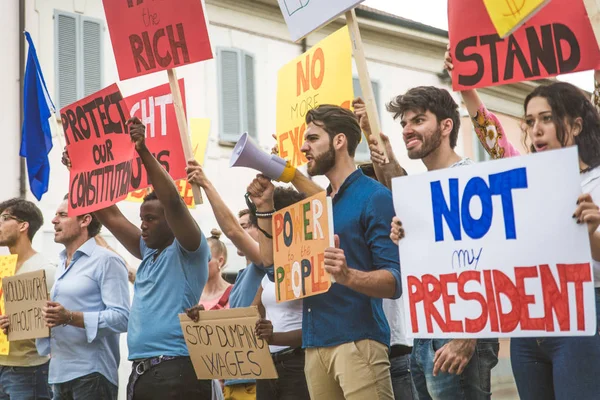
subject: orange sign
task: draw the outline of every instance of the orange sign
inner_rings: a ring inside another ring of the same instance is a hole
[[[15,272],[18,255],[12,255],[0,256],[0,285],[1,283],[3,278],[15,275]],[[7,336],[0,332],[0,355],[9,355],[9,342]],[[5,315],[4,299],[4,295],[3,291],[0,286],[0,315]]]
[[[330,197],[324,191],[288,207],[281,209],[273,215],[273,236],[276,296],[277,302],[281,302],[293,300],[327,292],[331,286],[331,278],[324,268],[324,252],[326,248],[334,246],[332,205]]]

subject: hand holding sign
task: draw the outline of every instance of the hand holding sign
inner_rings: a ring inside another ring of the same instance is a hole
[[[588,227],[588,231],[591,236],[597,229],[600,225],[600,209],[593,201],[590,194],[587,194],[583,194],[578,197],[577,203],[578,205],[574,214],[573,213],[573,218],[576,218],[578,224],[582,223],[586,223]]]
[[[145,138],[145,127],[142,123],[138,117],[132,117],[126,122],[129,127],[129,131],[132,141],[135,145],[136,151],[138,151],[146,149]]]
[[[42,312],[43,317],[45,320],[48,327],[52,328],[61,325],[67,324],[72,318],[72,312],[68,311],[61,304],[56,302],[48,301],[46,303],[46,307],[43,307]]]
[[[191,184],[196,184],[201,187],[205,188],[208,185],[209,181],[204,172],[202,166],[194,159],[190,159],[192,160],[188,160],[188,165],[186,168],[187,177],[187,181]]]
[[[186,314],[192,321],[197,322],[199,321],[199,312],[205,310],[204,306],[200,304],[197,305],[192,307],[185,310]]]
[[[8,335],[8,330],[10,325],[10,321],[8,316],[4,315],[0,315],[0,327],[5,335]]]
[[[256,324],[255,332],[257,336],[261,339],[265,340],[266,342],[270,344],[272,340],[273,336],[273,327],[272,322],[266,319],[260,318]]]
[[[352,275],[352,271],[347,264],[344,250],[340,248],[340,240],[338,235],[334,235],[335,247],[326,248],[324,252],[324,265],[325,271],[329,273],[335,280],[335,282],[345,285],[348,283]]]
[[[390,238],[396,245],[398,245],[400,240],[405,237],[404,227],[403,229],[402,224],[402,223],[399,218],[395,216],[393,219],[391,223],[391,227]]]

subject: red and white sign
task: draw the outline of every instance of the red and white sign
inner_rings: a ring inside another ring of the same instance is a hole
[[[393,179],[395,212],[402,221],[406,234],[399,247],[403,281],[403,296],[410,335],[419,338],[462,338],[572,336],[594,335],[596,331],[595,295],[589,239],[586,224],[577,224],[572,215],[576,207],[576,200],[581,191],[577,150],[572,148],[447,169]]]
[[[104,8],[120,80],[123,80],[143,75],[213,58],[208,34],[204,12],[201,0],[103,0]]]
[[[453,52],[454,69],[452,75],[453,89],[457,91],[543,78],[573,72],[600,68],[600,51],[582,0],[553,0],[512,34],[503,39],[499,37],[482,0],[448,0],[449,37]]]

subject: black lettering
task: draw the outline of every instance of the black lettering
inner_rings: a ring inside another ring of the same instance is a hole
[[[177,49],[181,50],[181,54],[185,64],[190,62],[188,50],[184,33],[183,24],[179,22],[176,26],[178,36],[178,40],[176,40],[174,34],[172,25],[166,26],[167,34],[169,39],[171,50],[173,53],[173,58],[175,65],[181,64]]]
[[[168,67],[172,60],[171,54],[168,50],[164,57],[159,54],[159,49],[158,42],[160,38],[165,36],[165,32],[164,28],[158,30],[154,33],[153,42],[153,51],[159,65],[164,68]]]
[[[69,135],[67,134],[69,125],[68,119],[66,114],[65,113],[61,113],[61,124],[63,128],[64,135],[66,142],[67,147],[70,143]]]
[[[167,172],[171,171],[170,170],[169,162],[168,160],[170,156],[170,151],[166,150],[162,150],[155,156],[158,161]]]
[[[136,69],[138,73],[142,72],[142,66],[145,72],[156,67],[151,65],[153,60],[149,60],[150,64],[144,59],[144,44],[142,39],[139,35],[133,34],[129,36],[129,39],[133,57],[135,62]],[[143,33],[147,35],[146,31]]]
[[[559,69],[561,74],[567,73],[573,71],[579,65],[581,58],[581,50],[576,37],[572,31],[565,25],[558,23],[552,24],[554,35],[555,47],[556,47]],[[570,48],[570,55],[568,59],[564,59],[564,55],[561,41],[566,42]]]
[[[83,106],[83,110],[87,113],[88,113],[91,120],[94,128],[94,132],[97,138],[101,138],[101,133],[98,126],[95,116],[93,112],[97,107],[96,100],[94,99],[88,103]]]
[[[252,359],[252,357],[255,354],[253,350],[249,350],[247,353],[247,358],[249,363],[256,367],[256,369],[255,369],[251,367],[252,374],[256,376],[260,376],[262,374],[262,370],[261,366],[257,362]]]
[[[492,82],[498,82],[499,80],[498,64],[499,65],[498,59],[497,48],[496,44],[503,41],[497,33],[492,35],[486,35],[480,37],[480,45],[489,45],[491,67],[492,69]]]
[[[242,351],[238,350],[234,352],[237,365],[236,365],[239,370],[241,375],[243,376],[247,376],[252,374],[248,372],[243,372],[242,366],[244,363],[244,361],[239,359],[239,355],[242,354],[244,354],[244,351]]]
[[[197,327],[189,325],[187,325],[186,328],[186,341],[191,344],[194,345],[198,344],[198,340],[196,340],[197,338],[194,334],[194,328],[198,328]],[[196,332],[197,334],[197,329]]]
[[[471,61],[476,63],[477,69],[473,75],[460,75],[459,73],[458,80],[459,84],[465,86],[473,86],[480,82],[484,75],[485,70],[485,66],[483,58],[480,54],[474,53],[469,55],[465,54],[465,50],[470,47],[477,47],[477,37],[473,36],[461,41],[457,44],[455,57],[458,61],[463,62]]]
[[[530,52],[532,74],[536,76],[541,75],[539,64],[541,63],[548,74],[557,74],[557,69],[556,56],[554,48],[551,25],[543,25],[541,28],[541,42],[536,30],[533,26],[525,28]]]
[[[76,116],[74,111],[70,109],[67,109],[65,113],[67,117],[75,142],[77,142],[84,139],[84,137],[81,133],[77,127]]]
[[[91,135],[89,123],[85,114],[85,112],[81,106],[77,106],[76,109],[77,121],[80,129],[83,135],[86,139],[89,139]],[[83,123],[83,122],[85,122],[85,128]]]
[[[529,67],[528,63],[522,50],[514,36],[515,35],[509,35],[508,48],[506,59],[506,62],[504,74],[504,80],[511,80],[514,76],[514,62],[516,57],[523,72],[525,78],[529,78],[533,77],[533,74]]]

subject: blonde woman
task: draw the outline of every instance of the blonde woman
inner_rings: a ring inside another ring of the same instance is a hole
[[[205,310],[216,310],[229,308],[229,298],[232,287],[222,276],[222,272],[226,265],[227,261],[227,250],[226,246],[220,239],[222,233],[217,229],[212,229],[211,236],[207,239],[211,252],[211,258],[208,264],[209,274],[207,283],[203,290],[199,304],[203,306]]]

